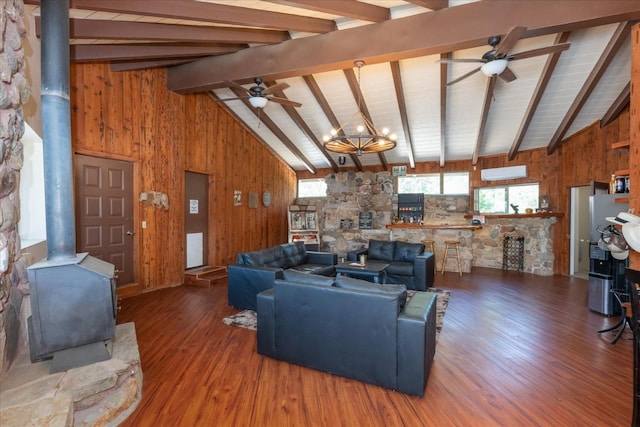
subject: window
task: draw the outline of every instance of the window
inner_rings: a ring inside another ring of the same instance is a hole
[[[531,208],[535,210],[538,206],[539,190],[539,184],[516,185],[512,186],[490,187],[479,188],[475,190],[475,209],[481,213],[496,214],[514,212],[512,205],[517,206],[520,213],[524,212],[525,208]]]
[[[327,185],[325,179],[299,179],[298,182],[298,197],[302,198],[319,197],[326,197]]]
[[[468,172],[452,172],[448,173],[427,174],[403,176],[398,176],[398,193],[422,193],[428,195],[438,195],[442,194],[453,195],[465,195],[469,194],[469,176]]]

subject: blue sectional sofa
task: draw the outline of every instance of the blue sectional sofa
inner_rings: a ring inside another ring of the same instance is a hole
[[[275,280],[274,287],[257,295],[257,349],[259,354],[417,396],[423,396],[435,354],[436,320],[436,294],[428,292],[416,292],[405,306],[406,287],[402,285],[381,285],[346,277],[333,278],[284,273],[291,278],[284,280]]]
[[[435,256],[432,252],[424,252],[425,246],[421,243],[375,240],[373,239],[369,241],[368,248],[364,248],[347,253],[347,259],[351,261],[358,261],[360,254],[366,254],[368,260],[374,260],[383,261],[389,265],[385,270],[387,283],[403,284],[409,289],[420,291],[426,291],[428,287],[432,287],[435,279]]]
[[[272,288],[276,279],[282,279],[284,270],[292,270],[302,273],[329,276],[335,276],[335,266],[337,262],[337,255],[327,252],[307,251],[303,242],[295,242],[275,246],[270,248],[237,254],[237,264],[228,266],[228,304],[234,307],[244,309],[256,310],[256,297],[259,292]]]

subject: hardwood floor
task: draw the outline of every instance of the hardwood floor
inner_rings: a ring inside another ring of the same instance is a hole
[[[547,277],[475,267],[471,274],[437,273],[435,286],[450,290],[451,295],[425,396],[419,398],[263,357],[256,353],[255,332],[222,324],[222,318],[237,311],[227,305],[226,284],[206,288],[185,286],[157,291],[123,300],[117,323],[135,322],[144,378],[143,400],[124,426],[553,426],[630,426],[632,410],[632,340],[624,339],[610,346],[611,334],[598,335],[597,330],[614,324],[615,320],[587,310],[588,281],[559,276]]]

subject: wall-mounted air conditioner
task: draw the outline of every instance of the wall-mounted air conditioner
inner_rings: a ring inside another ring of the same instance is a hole
[[[485,169],[481,170],[481,178],[483,181],[506,180],[510,179],[525,178],[527,177],[527,169],[526,165],[519,165],[521,166],[516,166],[496,168]]]

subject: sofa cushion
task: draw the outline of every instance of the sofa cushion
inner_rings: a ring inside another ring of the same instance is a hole
[[[401,262],[392,262],[385,270],[388,276],[389,275],[413,276],[414,272],[414,264],[411,262]]]
[[[308,274],[298,271],[294,269],[287,269],[283,271],[283,276],[284,280],[301,283],[317,285],[322,286],[333,286],[335,280],[331,277],[313,274]]]
[[[342,276],[335,279],[335,287],[340,288],[361,291],[379,293],[396,296],[398,297],[399,306],[399,310],[402,310],[406,302],[407,296],[407,290],[405,285],[387,284],[377,284],[362,280]]]
[[[369,243],[367,256],[372,259],[388,261],[393,261],[394,257],[394,250],[396,242],[392,241],[370,240]]]
[[[395,247],[393,261],[409,262],[413,263],[416,257],[424,252],[425,246],[424,244],[419,243],[401,242],[397,241]]]
[[[264,256],[263,251],[254,251],[252,252],[247,252],[239,254],[237,260],[238,264],[252,266],[264,266]]]
[[[283,268],[288,268],[302,264],[304,264],[307,260],[307,255],[306,248],[303,242],[294,242],[280,245],[282,248],[284,255],[284,260]]]

